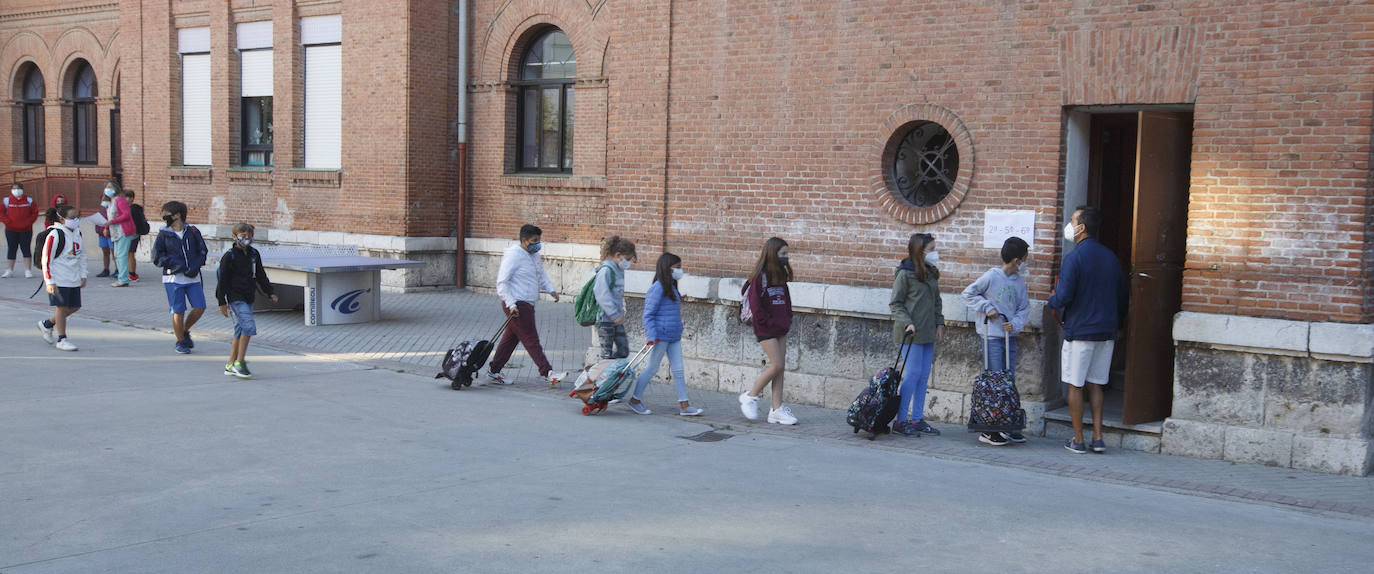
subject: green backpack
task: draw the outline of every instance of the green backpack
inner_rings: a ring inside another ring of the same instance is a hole
[[[600,307],[595,298],[594,289],[595,282],[601,268],[610,268],[604,264],[597,267],[591,279],[586,282],[574,302],[575,312],[575,318],[581,326],[591,326],[597,323],[600,313]],[[609,286],[612,291],[615,286],[615,277],[613,269],[609,276]]]

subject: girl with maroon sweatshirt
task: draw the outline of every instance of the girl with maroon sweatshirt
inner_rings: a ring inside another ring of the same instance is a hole
[[[792,306],[787,283],[794,277],[788,261],[788,245],[781,238],[771,237],[765,244],[751,276],[745,285],[743,295],[752,310],[752,323],[756,337],[768,359],[768,364],[750,390],[739,395],[741,410],[746,418],[756,421],[758,417],[758,398],[763,388],[771,383],[772,403],[767,422],[788,425],[796,424],[797,420],[788,407],[782,404],[786,355],[786,338],[792,322]]]

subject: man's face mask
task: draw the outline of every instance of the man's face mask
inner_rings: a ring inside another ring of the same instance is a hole
[[[541,250],[542,246],[542,242],[531,243],[527,248],[527,251],[532,254],[537,253]]]

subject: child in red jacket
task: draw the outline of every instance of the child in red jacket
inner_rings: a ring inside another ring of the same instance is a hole
[[[5,225],[5,237],[7,245],[7,267],[0,278],[7,278],[12,276],[17,254],[22,251],[24,258],[24,276],[31,279],[34,275],[28,264],[32,257],[31,243],[33,234],[33,225],[37,218],[40,210],[33,198],[26,195],[21,184],[14,182],[9,197],[5,197],[0,204],[0,221]]]

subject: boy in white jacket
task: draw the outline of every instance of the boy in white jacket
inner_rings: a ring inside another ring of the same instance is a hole
[[[77,347],[67,337],[66,323],[68,317],[77,312],[81,306],[81,290],[87,283],[87,263],[83,248],[83,242],[77,208],[71,205],[62,205],[54,208],[60,221],[51,225],[41,251],[41,265],[45,286],[51,306],[56,308],[51,318],[39,322],[38,326],[45,341],[64,351],[76,351]]]
[[[1003,265],[991,268],[961,293],[966,306],[988,320],[975,322],[977,332],[983,338],[990,369],[1014,371],[1018,359],[1017,336],[1025,327],[1029,319],[1030,303],[1026,284],[1020,273],[1020,268],[1028,256],[1028,244],[1018,236],[1006,239],[1000,253]],[[1019,432],[1006,433],[981,433],[979,442],[1002,447],[1010,442],[1024,443],[1027,439]],[[1008,352],[1011,365],[1004,365]]]

